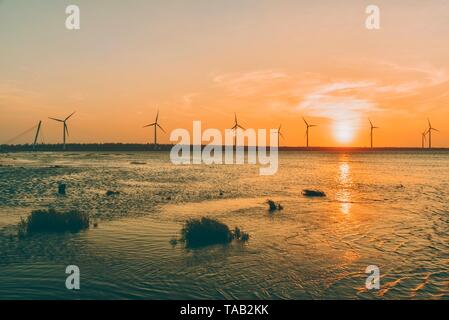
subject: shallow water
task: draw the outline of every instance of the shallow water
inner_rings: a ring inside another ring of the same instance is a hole
[[[427,153],[393,152],[362,153],[314,152],[281,152],[279,172],[273,176],[260,176],[256,165],[171,165],[168,153],[32,153],[0,154],[0,299],[18,298],[171,299],[309,299],[332,298],[355,299],[449,299],[449,152]],[[19,240],[15,235],[15,224],[32,210],[50,206],[63,209],[78,208],[89,212],[99,226],[77,234],[41,235]],[[251,234],[250,242],[188,250],[180,244],[173,247],[168,241],[178,235],[186,218],[206,216],[216,217],[231,227],[238,226]],[[65,290],[65,267],[72,264],[79,265],[81,272],[81,291]],[[380,268],[381,286],[379,290],[365,290],[365,268],[374,264]],[[305,198],[300,194],[303,188],[318,188],[326,192],[327,198]],[[265,202],[268,197],[282,203],[284,210],[270,215]],[[57,196],[56,191],[59,181],[67,184],[67,196]],[[121,191],[119,195],[111,197],[104,195],[107,190]]]

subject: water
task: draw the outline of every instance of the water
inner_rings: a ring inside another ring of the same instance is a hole
[[[278,175],[260,176],[256,165],[197,165],[175,166],[170,163],[168,153],[26,153],[0,154],[0,299],[123,299],[336,299],[449,299],[449,151],[432,153],[390,152],[366,153],[312,152],[281,152]],[[88,211],[99,226],[80,233],[40,235],[19,240],[15,235],[15,224],[32,210],[50,206],[63,209],[76,208]],[[250,242],[188,250],[180,244],[173,247],[168,241],[178,235],[186,218],[210,216],[249,232]],[[65,290],[65,267],[73,263],[81,269],[81,291]],[[365,290],[365,268],[370,265],[378,265],[381,275],[380,290]],[[305,188],[317,188],[326,192],[327,198],[304,198],[300,192]],[[265,201],[270,198],[283,204],[284,210],[270,215]],[[56,194],[58,182],[67,182],[67,196],[61,197]],[[106,197],[106,190],[121,191],[118,196]]]

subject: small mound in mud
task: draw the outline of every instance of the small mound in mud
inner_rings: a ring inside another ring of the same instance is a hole
[[[63,212],[59,212],[51,208],[47,210],[40,210],[32,211],[30,215],[26,219],[22,219],[18,227],[18,233],[19,237],[41,233],[77,232],[89,228],[89,216],[85,213],[74,210]]]
[[[326,196],[325,192],[319,190],[315,190],[305,189],[303,191],[303,195],[307,197],[324,197]]]
[[[106,193],[107,196],[115,196],[120,194],[120,192],[118,191],[108,190]]]

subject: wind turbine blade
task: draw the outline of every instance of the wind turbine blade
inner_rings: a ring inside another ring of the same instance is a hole
[[[49,119],[50,119],[60,122],[65,122],[62,120],[58,119],[49,117]]]
[[[74,112],[67,117],[66,117],[64,121],[67,121],[71,116],[75,114],[76,111]]]
[[[243,130],[247,130],[245,128],[239,125],[237,125],[237,127]]]
[[[155,124],[165,133],[166,133],[164,129],[158,124]]]
[[[237,124],[237,120],[236,113],[234,113],[235,115],[235,124]]]
[[[157,124],[155,123],[151,123],[153,124],[150,124],[143,126],[143,128],[153,126]]]
[[[65,122],[64,121],[64,125],[65,131],[67,135],[68,137],[69,135],[68,126],[67,126]]]
[[[156,124],[158,121],[159,111],[158,109],[157,114],[155,122]]]
[[[309,126],[308,122],[306,121],[304,117],[302,117],[303,121],[305,122],[306,126]]]
[[[279,133],[280,137],[285,140],[284,136],[283,135],[280,131]]]

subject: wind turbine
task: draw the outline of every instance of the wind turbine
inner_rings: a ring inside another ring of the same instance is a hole
[[[235,115],[234,126],[230,129],[236,131],[238,129],[246,130],[246,129],[239,125],[237,119],[236,113],[234,113]],[[237,138],[235,134],[234,139],[234,145],[236,148],[237,142]]]
[[[378,129],[379,127],[374,126],[370,119],[369,118],[370,126],[370,144],[372,149],[373,147],[373,133],[374,129]]]
[[[428,127],[429,141],[429,150],[432,146],[431,144],[432,140],[431,140],[432,138],[432,130],[435,131],[439,132],[439,130],[435,128],[433,128],[431,124],[429,118],[428,121],[429,129]]]
[[[63,150],[67,149],[66,148],[66,135],[69,136],[68,127],[66,121],[76,112],[74,112],[71,114],[63,120],[55,118],[53,118],[49,117],[49,119],[64,123],[63,124]]]
[[[306,146],[309,147],[309,128],[318,126],[316,125],[310,124],[306,121],[304,117],[302,117],[302,118],[306,125]]]
[[[158,120],[159,111],[158,109],[156,117],[155,122],[144,126],[143,128],[148,127],[154,126],[154,146],[158,145],[157,144],[157,128],[161,129],[164,133],[166,133],[164,129],[159,125]]]
[[[428,130],[426,130],[421,134],[422,136],[422,148],[424,149],[425,146],[426,136],[428,132]]]
[[[280,124],[278,129],[277,132],[278,138],[277,136],[278,140],[278,149],[280,146],[280,138],[281,136],[284,140],[284,137],[282,133],[281,132],[281,124]]]
[[[34,149],[37,143],[37,140],[39,135],[42,122],[43,121],[39,121],[37,128],[37,129],[34,140],[33,145],[33,149]]]

